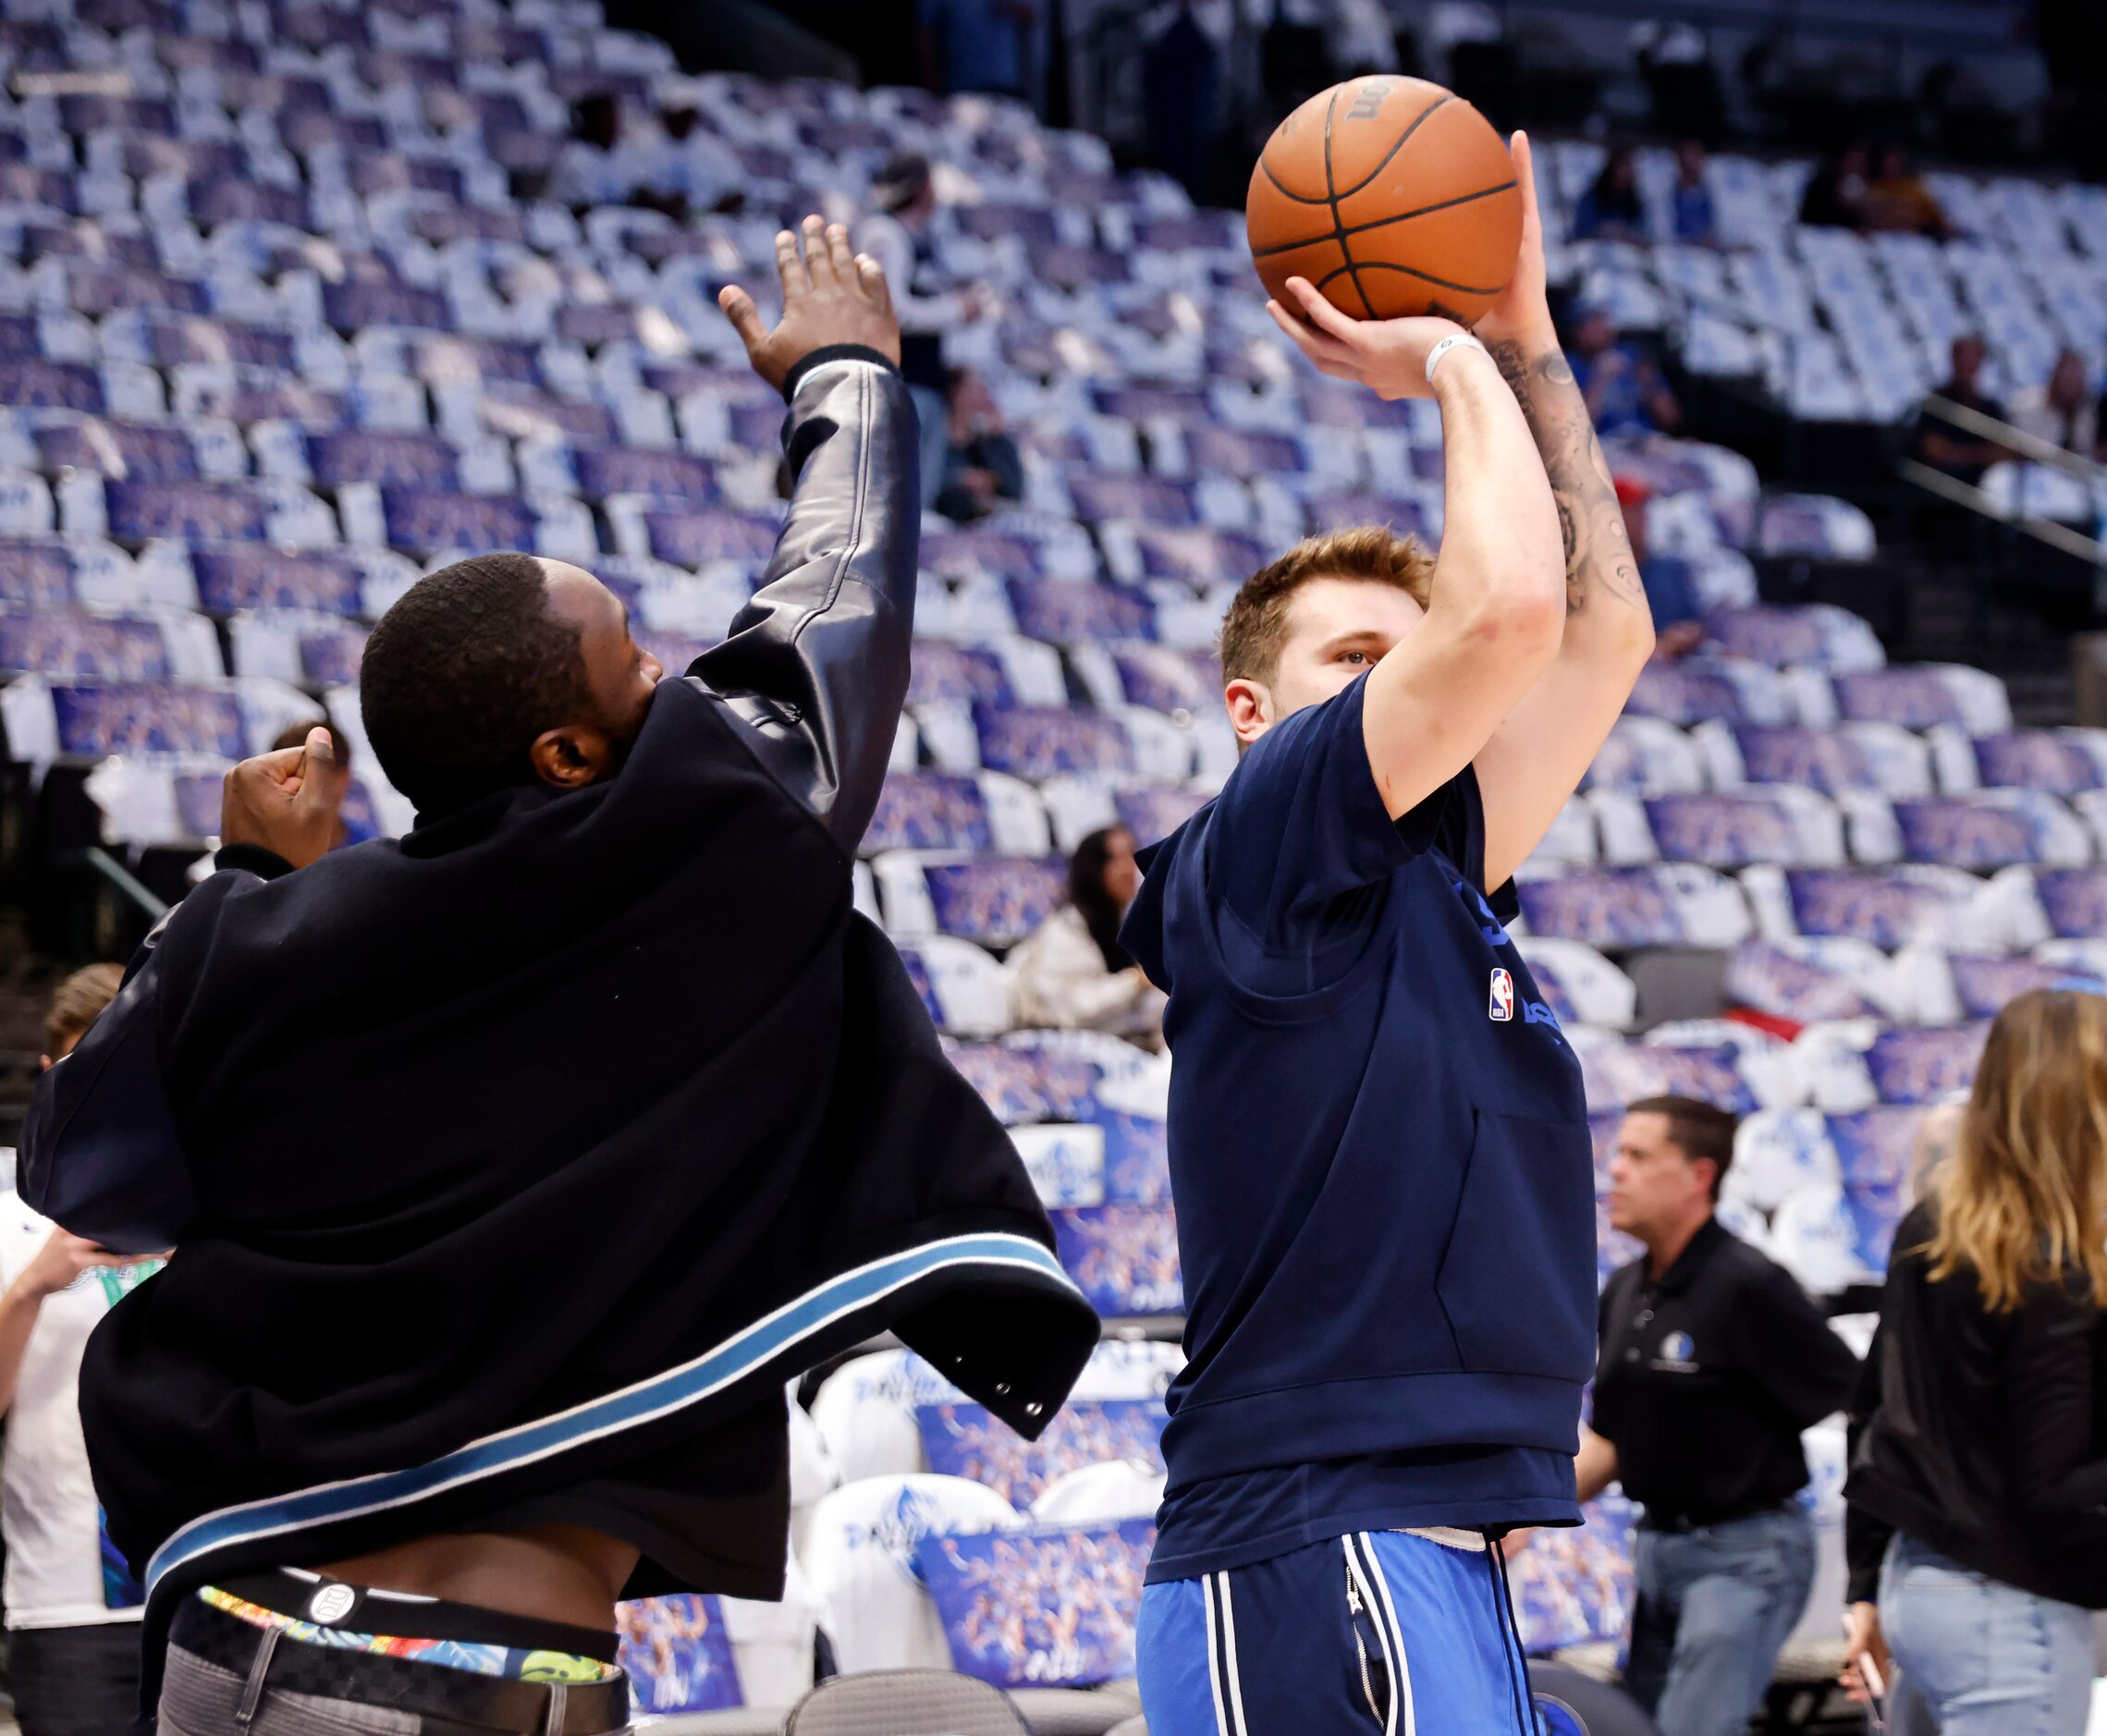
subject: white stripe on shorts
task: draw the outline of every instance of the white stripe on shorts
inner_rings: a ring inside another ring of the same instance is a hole
[[[1220,1664],[1218,1654],[1216,1607],[1213,1575],[1203,1575],[1201,1579],[1207,1628],[1206,1645],[1209,1678],[1216,1717],[1218,1736],[1236,1736],[1228,1721],[1224,1707]]]
[[[1239,1663],[1236,1647],[1233,1608],[1229,1571],[1219,1573],[1224,1647],[1227,1659],[1230,1706],[1236,1724],[1236,1736],[1248,1736],[1248,1725],[1242,1701]]]

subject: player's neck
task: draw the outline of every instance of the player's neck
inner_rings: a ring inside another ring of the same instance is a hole
[[[1671,1269],[1700,1229],[1712,1219],[1714,1214],[1709,1206],[1701,1213],[1652,1230],[1640,1237],[1647,1249],[1649,1278],[1657,1283]]]

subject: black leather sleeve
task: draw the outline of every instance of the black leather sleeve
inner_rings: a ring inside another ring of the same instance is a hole
[[[845,852],[852,853],[875,810],[907,691],[920,530],[917,418],[897,370],[876,352],[845,347],[815,356],[791,381],[783,463],[793,488],[789,518],[761,586],[732,623],[729,638],[692,663],[686,675],[720,700],[757,756],[792,795],[827,825]]]
[[[190,1173],[175,1128],[161,1066],[159,1029],[164,955],[157,945],[169,919],[165,916],[135,956],[121,989],[70,1053],[42,1075],[31,1100],[18,1155],[18,1187],[25,1203],[75,1233],[123,1253],[157,1253],[179,1241],[196,1214]]]

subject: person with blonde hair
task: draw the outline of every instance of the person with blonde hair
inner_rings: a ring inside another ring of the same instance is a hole
[[[1847,1486],[1851,1655],[1900,1665],[1947,1736],[2081,1736],[2087,1726],[2093,1671],[2092,1611],[2107,1607],[2107,996],[2055,988],[2017,996],[1994,1021],[1951,1153],[1926,1179],[1926,1195],[1898,1227],[1873,1353],[1878,1395],[1859,1432]]]

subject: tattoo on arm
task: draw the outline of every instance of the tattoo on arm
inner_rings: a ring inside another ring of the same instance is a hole
[[[1541,455],[1557,506],[1564,541],[1569,613],[1581,612],[1599,591],[1630,607],[1646,608],[1645,595],[1607,461],[1595,433],[1585,399],[1562,352],[1555,348],[1532,359],[1518,342],[1500,339],[1487,347],[1520,404]]]

